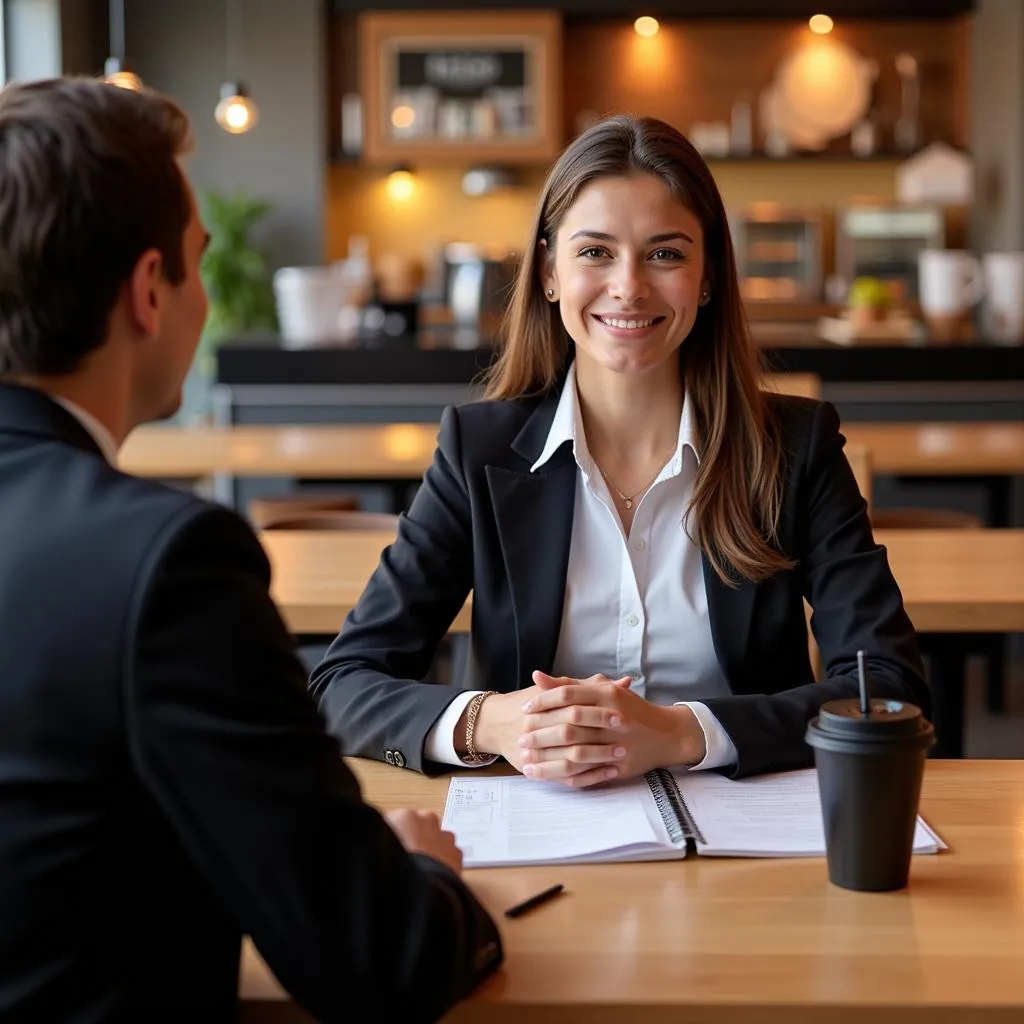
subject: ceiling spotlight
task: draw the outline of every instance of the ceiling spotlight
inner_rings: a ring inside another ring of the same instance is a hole
[[[411,199],[415,193],[416,183],[411,167],[407,165],[397,165],[388,176],[385,185],[388,197],[394,202],[405,202]]]
[[[829,34],[834,29],[834,23],[832,18],[824,14],[815,14],[809,20],[809,29],[816,34],[823,35]]]
[[[643,37],[652,37],[658,34],[660,27],[659,22],[653,17],[647,16],[643,16],[636,19],[634,23],[634,31],[639,35]]]

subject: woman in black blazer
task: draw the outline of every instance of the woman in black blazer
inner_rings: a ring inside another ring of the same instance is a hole
[[[683,136],[661,121],[619,116],[596,125],[570,144],[548,176],[507,319],[505,346],[490,376],[487,400],[444,412],[434,464],[354,611],[310,680],[311,690],[346,752],[429,772],[505,758],[526,774],[582,786],[674,764],[741,775],[808,764],[805,727],[824,701],[856,694],[856,651],[865,649],[875,693],[930,708],[916,638],[845,456],[837,416],[831,405],[762,393],[757,356],[746,328],[723,201],[705,163]],[[470,590],[473,594],[472,643],[480,689],[460,692],[420,682]],[[804,598],[827,673],[815,683],[809,662]]]

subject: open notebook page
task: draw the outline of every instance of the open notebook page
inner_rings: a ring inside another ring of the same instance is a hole
[[[732,781],[715,773],[674,772],[682,796],[704,840],[696,844],[699,854],[738,856],[819,856],[825,854],[825,839],[816,770],[810,769]],[[935,853],[946,846],[919,817],[914,839],[914,853]]]
[[[573,790],[560,783],[538,781],[521,776],[501,777],[455,777],[450,782],[442,826],[453,832],[462,850],[466,867],[575,862],[677,858],[685,856],[685,846],[674,847],[660,818],[651,791],[643,778],[591,789]]]

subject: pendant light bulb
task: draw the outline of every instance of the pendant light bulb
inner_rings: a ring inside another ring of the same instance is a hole
[[[226,82],[221,89],[221,98],[215,109],[215,119],[222,129],[232,134],[242,134],[248,132],[258,123],[259,111],[243,83],[237,82]]]

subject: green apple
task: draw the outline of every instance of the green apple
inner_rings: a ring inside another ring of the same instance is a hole
[[[890,303],[890,295],[889,290],[883,281],[875,277],[862,276],[855,279],[850,288],[847,301],[850,308],[873,309],[885,309]]]

